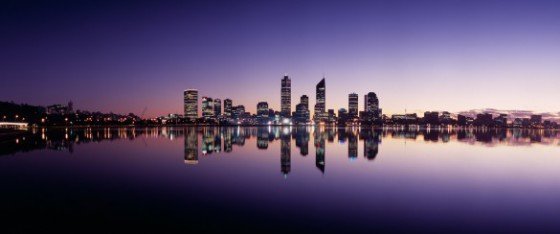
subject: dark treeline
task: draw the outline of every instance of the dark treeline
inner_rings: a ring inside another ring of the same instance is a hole
[[[18,104],[11,102],[0,102],[0,115],[1,121],[8,122],[22,122],[27,123],[33,126],[84,126],[115,125],[137,125],[148,124],[144,120],[132,113],[124,115],[122,114],[95,112],[85,111],[80,110],[74,111],[71,102],[67,105],[54,105],[45,107],[41,106],[36,106],[25,104]]]

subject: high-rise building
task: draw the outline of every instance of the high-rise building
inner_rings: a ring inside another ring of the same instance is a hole
[[[348,120],[348,113],[345,108],[340,108],[338,111],[338,124],[341,125],[345,125]]]
[[[381,122],[382,111],[379,107],[379,101],[376,94],[374,92],[370,92],[364,96],[364,111],[360,113],[360,120],[362,123],[367,125],[372,124],[380,124]]]
[[[316,121],[318,121],[325,120],[326,116],[326,91],[325,78],[323,78],[316,86],[316,102],[314,110],[316,112],[314,113]]]
[[[297,105],[296,106],[296,111],[293,119],[296,124],[306,124],[309,122],[310,114],[309,110],[305,104],[301,103]]]
[[[232,100],[230,99],[225,99],[224,102],[224,115],[228,117],[231,117],[232,115]]]
[[[213,108],[214,106],[214,115],[216,116],[220,116],[222,112],[221,105],[221,100],[219,99],[214,99]]]
[[[198,117],[198,90],[193,89],[189,89],[184,91],[184,114],[186,118],[190,121],[195,121]]]
[[[358,94],[354,93],[350,93],[348,97],[348,114],[350,118],[354,118],[358,116]]]
[[[306,95],[302,95],[300,99],[300,104],[302,104],[306,107],[305,108],[309,110],[309,97]]]
[[[531,114],[530,121],[533,126],[537,126],[542,124],[542,115],[532,115]]]
[[[204,118],[210,118],[214,116],[213,99],[209,97],[202,97],[202,114]]]
[[[243,105],[239,105],[237,106],[233,106],[232,109],[232,118],[237,119],[244,116],[245,111],[245,107]]]
[[[291,113],[291,81],[290,79],[286,74],[281,81],[281,113],[282,117],[290,117]]]
[[[266,102],[259,102],[257,105],[257,117],[262,118],[267,118],[269,113],[268,103]]]
[[[368,112],[372,112],[380,110],[379,109],[379,101],[377,96],[374,92],[370,92],[364,96],[364,111]]]

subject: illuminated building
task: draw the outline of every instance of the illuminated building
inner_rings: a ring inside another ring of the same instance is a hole
[[[291,113],[291,81],[290,79],[286,74],[281,81],[281,113],[282,117],[290,117]]]
[[[358,94],[354,93],[350,93],[348,97],[348,117],[350,118],[354,118],[358,116]]]
[[[205,118],[211,118],[214,116],[213,99],[208,97],[202,97],[202,116]]]
[[[232,115],[232,100],[230,99],[225,99],[224,102],[224,115],[227,117],[231,117]]]
[[[232,118],[237,119],[243,117],[243,116],[245,112],[245,107],[243,105],[239,105],[237,106],[233,106],[232,109]]]
[[[185,118],[186,118],[190,121],[195,121],[198,117],[198,90],[193,89],[189,89],[184,91],[184,112]]]
[[[530,120],[532,126],[540,126],[542,123],[542,115],[531,115]]]
[[[297,105],[296,106],[296,111],[293,118],[295,123],[298,124],[305,124],[309,122],[310,116],[309,110],[305,104],[301,103]]]
[[[327,116],[326,115],[326,91],[325,78],[323,78],[316,86],[316,102],[314,110],[315,111],[314,116],[315,114],[315,121],[319,122],[321,121],[325,121]]]
[[[377,96],[374,92],[370,92],[364,96],[364,111],[368,112],[372,112],[380,110],[379,109],[379,101]]]
[[[269,112],[268,103],[266,102],[259,102],[257,105],[257,117],[260,124],[267,124],[269,120]]]
[[[219,99],[214,99],[213,107],[214,109],[214,116],[220,116],[222,112],[221,107],[221,100]]]

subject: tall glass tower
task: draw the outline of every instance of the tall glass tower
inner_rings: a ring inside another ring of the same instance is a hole
[[[348,99],[348,112],[349,116],[354,117],[358,116],[358,94],[354,93],[350,93]]]
[[[320,120],[324,118],[325,117],[326,109],[326,91],[325,78],[323,78],[316,86],[316,98],[315,113],[316,119]]]
[[[281,113],[282,117],[289,117],[291,114],[291,82],[290,78],[286,75],[287,76],[284,76],[281,82]]]
[[[194,89],[189,89],[184,91],[184,114],[187,119],[192,121],[197,119],[198,117],[198,90]]]

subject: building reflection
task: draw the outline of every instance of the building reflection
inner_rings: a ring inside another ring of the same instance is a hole
[[[286,127],[282,130],[281,137],[281,158],[280,156],[281,162],[281,171],[285,176],[289,174],[291,170],[291,134],[288,128]]]
[[[316,153],[316,166],[324,175],[325,171],[325,138],[327,138],[327,133],[325,132],[323,127],[316,127],[314,133],[314,142]]]
[[[351,128],[345,130],[348,136],[348,158],[352,160],[353,160],[357,159],[358,153],[358,138],[355,129],[351,129]]]
[[[367,128],[360,130],[360,138],[363,140],[364,144],[364,157],[368,159],[369,160],[373,160],[376,158],[379,151],[379,145],[381,141],[380,137],[381,131],[377,130],[374,130],[370,128]]]
[[[296,145],[300,150],[300,155],[303,156],[307,156],[309,153],[309,146],[310,136],[309,132],[308,127],[303,126],[299,126],[294,129],[293,133],[295,136]]]
[[[268,149],[269,137],[269,130],[266,128],[258,128],[257,131],[257,148],[260,149]]]
[[[140,139],[146,146],[149,138],[165,138],[171,141],[183,139],[184,145],[184,163],[194,165],[203,161],[205,157],[199,158],[199,152],[208,157],[218,154],[234,152],[237,147],[244,147],[247,140],[256,141],[256,149],[267,150],[273,145],[280,144],[280,154],[281,172],[286,175],[291,172],[291,145],[294,140],[301,156],[306,157],[309,153],[309,143],[312,139],[315,147],[315,167],[325,174],[325,160],[326,148],[335,144],[347,144],[347,155],[333,155],[333,157],[346,156],[351,160],[358,160],[359,145],[363,142],[363,157],[368,161],[376,159],[379,155],[382,138],[391,138],[395,140],[414,141],[427,144],[453,142],[475,145],[486,146],[502,145],[507,146],[550,145],[556,146],[560,145],[560,131],[551,130],[523,129],[467,129],[441,128],[429,129],[385,128],[380,129],[352,127],[330,128],[321,126],[315,127],[302,126],[284,127],[266,126],[268,127],[186,127],[138,128],[131,127],[111,128],[104,127],[94,128],[33,128],[29,131],[6,136],[0,135],[0,156],[45,149],[47,150],[73,152],[77,144],[84,144],[92,142],[112,141],[121,140],[132,141]]]
[[[185,130],[184,145],[184,151],[185,155],[184,159],[186,164],[195,165],[193,164],[198,164],[198,138],[197,129],[195,128],[186,128]]]

